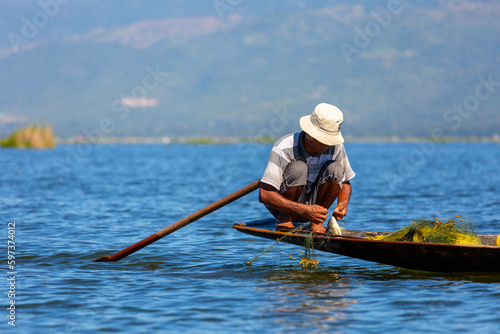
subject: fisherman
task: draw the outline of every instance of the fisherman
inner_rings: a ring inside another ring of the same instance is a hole
[[[352,189],[350,181],[355,175],[351,167],[343,144],[344,140],[341,133],[341,127],[343,120],[343,113],[335,106],[325,103],[318,104],[312,114],[301,118],[300,126],[303,131],[286,135],[277,141],[272,149],[267,166],[261,181],[259,199],[268,209],[278,221],[277,230],[295,229],[293,222],[310,222],[310,230],[325,233],[323,222],[327,219],[330,206],[338,199],[337,204],[333,212],[333,216],[337,221],[346,216]]]

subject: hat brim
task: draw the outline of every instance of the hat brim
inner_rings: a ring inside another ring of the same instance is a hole
[[[325,145],[332,146],[338,145],[344,143],[344,139],[340,131],[333,133],[329,133],[317,128],[311,121],[311,115],[301,117],[299,123],[302,130],[315,139]]]

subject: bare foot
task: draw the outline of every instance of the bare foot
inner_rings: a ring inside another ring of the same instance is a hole
[[[310,227],[310,229],[315,232],[318,233],[326,233],[326,228],[321,224],[312,224],[311,222]]]
[[[277,231],[281,231],[290,230],[295,228],[292,222],[287,222],[285,223],[279,223],[276,225],[276,229]]]
[[[286,213],[280,212],[277,216],[278,223],[276,227],[276,230],[280,231],[281,230],[288,230],[293,229],[295,228],[292,222],[290,215]]]

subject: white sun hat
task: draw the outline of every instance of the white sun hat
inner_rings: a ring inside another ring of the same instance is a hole
[[[344,141],[340,131],[343,120],[343,113],[335,106],[326,103],[322,103],[317,105],[312,114],[308,116],[301,117],[300,124],[301,129],[313,138],[326,145],[331,146],[342,144]]]

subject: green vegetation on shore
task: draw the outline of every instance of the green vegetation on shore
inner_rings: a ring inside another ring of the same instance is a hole
[[[180,141],[179,142],[187,144],[206,144],[204,145],[211,144],[222,144],[229,143],[230,141],[226,139],[219,139],[207,137],[203,137],[199,138],[192,138]]]
[[[238,144],[273,144],[280,138],[276,137],[169,137],[166,136],[162,137],[103,137],[98,142],[84,139],[80,137],[64,138],[56,138],[58,144],[97,144],[101,145],[108,144],[175,144],[198,145]],[[375,144],[380,143],[433,143],[437,144],[458,143],[500,143],[500,136],[495,135],[493,136],[486,136],[480,137],[476,136],[460,137],[456,136],[444,137],[400,137],[396,136],[380,137],[365,137],[345,136],[345,143],[371,143]]]
[[[187,144],[217,144],[240,143],[273,143],[280,138],[264,136],[266,137],[244,138],[218,138],[206,137],[183,139],[173,139],[172,142],[182,143]]]
[[[22,148],[20,149],[29,148],[36,149],[51,148],[55,147],[55,140],[52,128],[47,126],[42,126],[30,125],[17,130],[16,130],[7,138],[0,141],[0,145],[3,147],[14,148]]]

